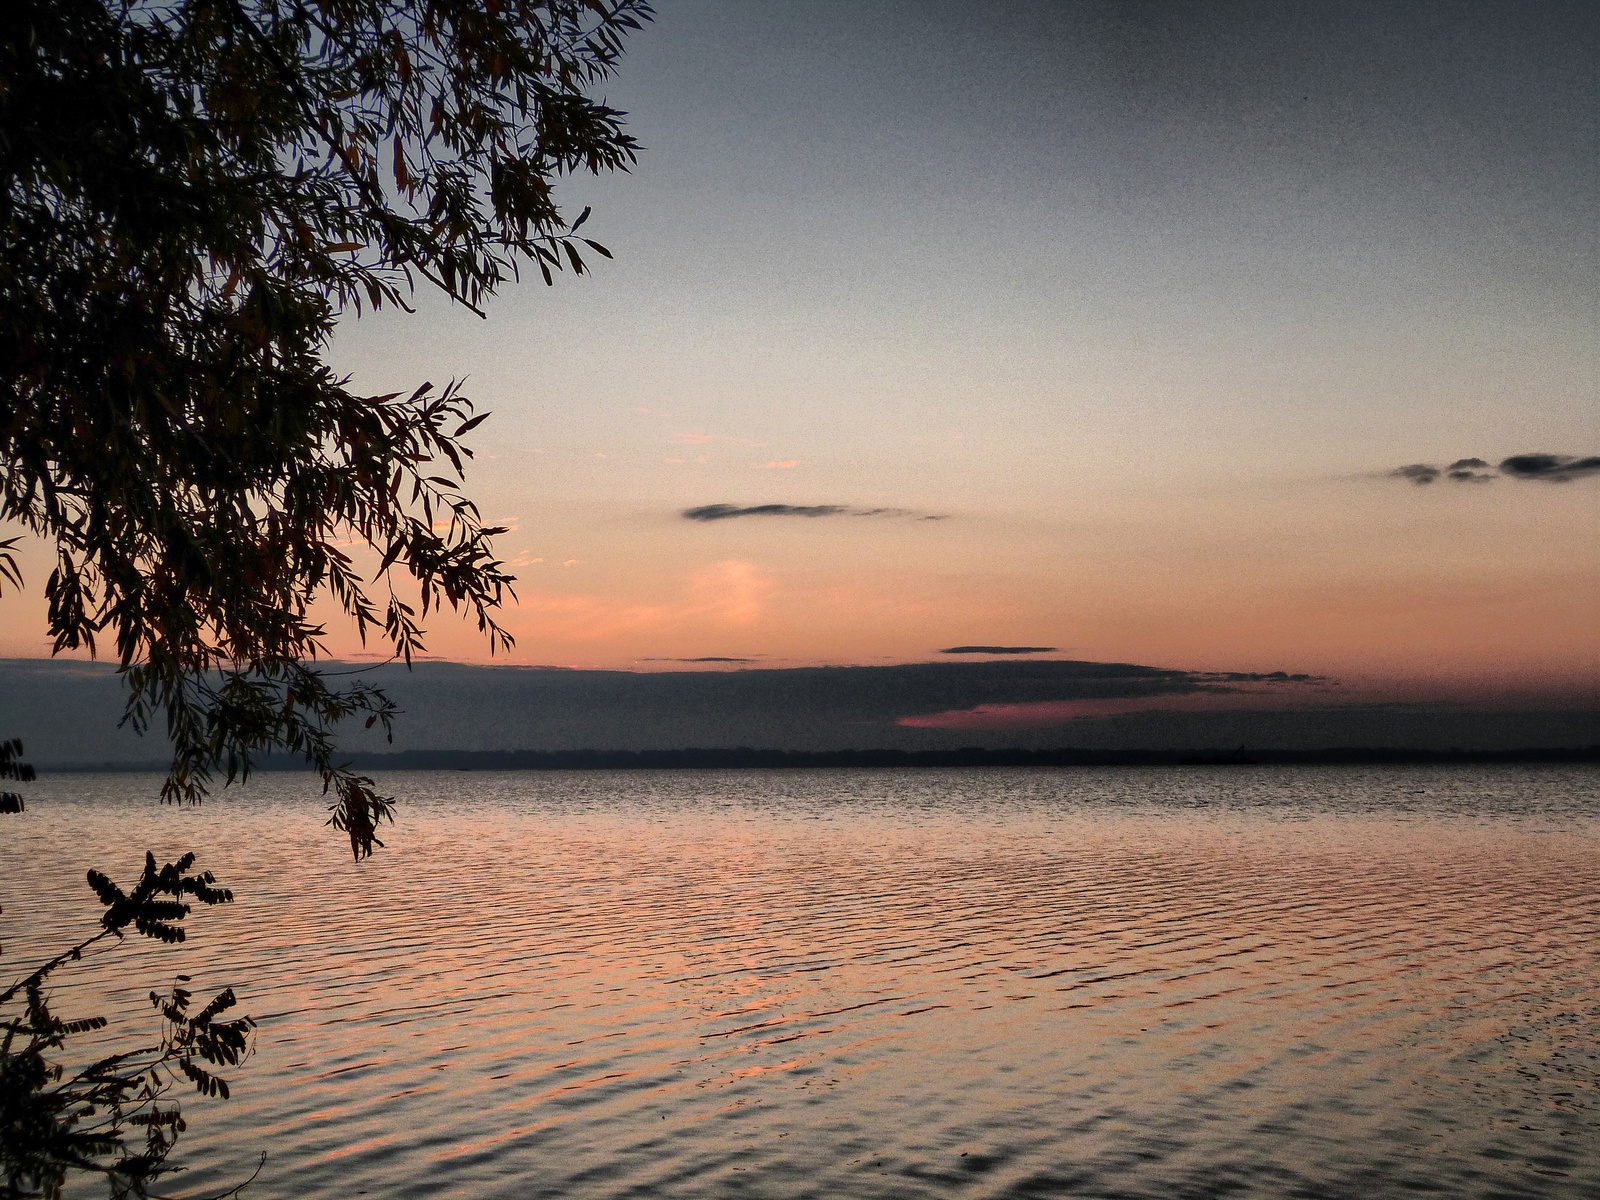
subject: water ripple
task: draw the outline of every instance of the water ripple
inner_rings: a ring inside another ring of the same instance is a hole
[[[300,777],[270,776],[200,810],[157,809],[151,777],[85,776],[49,779],[5,826],[0,869],[7,962],[18,966],[93,922],[84,869],[130,874],[147,845],[168,858],[192,848],[240,897],[231,909],[198,914],[185,947],[132,946],[86,963],[57,988],[58,1009],[115,1016],[106,1038],[148,1026],[143,995],[182,969],[201,987],[233,985],[261,1024],[257,1056],[238,1074],[231,1103],[190,1100],[184,1185],[199,1194],[237,1180],[268,1150],[254,1196],[847,1198],[1208,1197],[1586,1197],[1600,1194],[1600,807],[1589,769],[1263,769],[1238,772],[1095,770],[409,774],[390,777],[406,814],[379,859],[353,866],[320,824],[321,806]]]

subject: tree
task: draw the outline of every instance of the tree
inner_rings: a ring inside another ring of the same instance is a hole
[[[228,1098],[229,1086],[214,1068],[238,1065],[249,1052],[252,1018],[218,1019],[238,1003],[230,988],[193,1013],[188,976],[180,974],[167,995],[148,995],[163,1024],[152,1043],[105,1056],[71,1070],[60,1058],[71,1037],[106,1027],[104,1016],[65,1020],[53,1013],[46,989],[54,974],[112,937],[121,943],[127,930],[170,944],[183,942],[191,901],[210,906],[232,902],[233,896],[209,872],[191,873],[192,853],[159,869],[147,852],[142,877],[129,893],[98,872],[90,870],[87,880],[106,909],[98,930],[0,992],[0,1197],[58,1196],[69,1171],[90,1172],[106,1179],[112,1199],[150,1196],[149,1186],[169,1171],[165,1161],[186,1124],[176,1103],[161,1106],[173,1086],[184,1078],[203,1094]],[[129,1132],[143,1129],[143,1147],[128,1145]]]
[[[21,761],[23,746],[20,740],[0,741],[0,780],[12,780],[20,782],[31,782],[37,777],[31,765]],[[0,813],[19,813],[24,811],[25,803],[21,794],[6,791],[0,793]]]
[[[653,14],[638,0],[13,0],[0,33],[0,516],[55,544],[56,564],[45,586],[55,650],[95,649],[110,637],[129,691],[126,719],[142,732],[163,716],[174,753],[163,799],[199,801],[218,770],[232,783],[266,749],[303,753],[333,795],[331,824],[348,833],[356,857],[369,854],[392,801],[335,759],[334,725],[354,715],[388,730],[396,709],[379,691],[359,682],[336,687],[315,667],[326,633],[309,615],[315,599],[329,596],[363,636],[381,637],[406,661],[423,646],[421,622],[442,605],[472,614],[494,650],[512,645],[494,615],[514,581],[489,548],[494,533],[461,490],[466,435],[483,419],[455,384],[381,396],[358,396],[323,358],[336,319],[369,308],[406,307],[416,287],[432,287],[474,310],[523,270],[584,272],[589,251],[610,257],[558,208],[552,187],[561,175],[629,168],[638,148],[618,112],[590,93],[616,69],[624,37]],[[353,539],[380,555],[377,571],[365,579],[343,546]],[[11,543],[0,543],[0,588],[20,583]]]

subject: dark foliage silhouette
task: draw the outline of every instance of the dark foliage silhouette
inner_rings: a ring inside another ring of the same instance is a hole
[[[23,743],[19,740],[0,741],[0,780],[13,780],[19,782],[30,782],[36,778],[32,765],[20,761],[20,757],[23,752]],[[0,813],[19,813],[25,810],[25,802],[19,793],[0,790]]]
[[[142,731],[161,721],[173,747],[164,799],[198,801],[219,770],[232,783],[264,749],[286,750],[308,759],[333,797],[331,823],[348,834],[357,857],[370,853],[391,801],[337,760],[332,728],[351,715],[388,728],[395,707],[363,681],[337,685],[313,667],[326,633],[309,611],[320,597],[410,662],[429,612],[444,606],[472,615],[494,650],[512,643],[494,616],[512,581],[489,547],[494,533],[461,490],[467,435],[483,420],[455,383],[360,396],[323,359],[338,317],[407,302],[419,283],[475,310],[522,270],[584,272],[589,252],[610,256],[555,204],[553,183],[567,174],[628,168],[638,151],[618,112],[589,93],[616,69],[624,36],[652,15],[641,0],[345,0],[11,0],[0,30],[0,515],[54,545],[56,561],[45,586],[55,650],[91,650],[110,640],[130,691],[125,720]],[[21,584],[13,538],[0,545],[0,589]],[[350,546],[372,549],[376,571],[359,572]]]
[[[185,1124],[179,1105],[168,1096],[174,1086],[188,1081],[203,1095],[228,1098],[229,1086],[215,1068],[238,1066],[251,1050],[251,1018],[220,1019],[237,1005],[233,990],[226,989],[195,1010],[188,976],[180,974],[166,995],[150,992],[150,1001],[160,1018],[160,1030],[148,1043],[74,1067],[69,1052],[70,1038],[106,1027],[104,1016],[63,1019],[52,1010],[47,988],[54,974],[109,940],[121,941],[128,930],[173,945],[186,939],[183,923],[195,903],[211,906],[232,902],[232,892],[219,886],[210,872],[192,873],[193,854],[159,868],[147,852],[142,876],[127,893],[98,871],[89,871],[87,880],[104,908],[99,931],[59,954],[0,992],[0,1197],[56,1196],[71,1170],[104,1176],[113,1199],[151,1196],[153,1182],[174,1169],[165,1162]]]

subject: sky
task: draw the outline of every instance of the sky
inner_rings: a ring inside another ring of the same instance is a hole
[[[1600,670],[1600,473],[1581,460],[1600,454],[1600,147],[1595,6],[1576,3],[798,3],[779,5],[662,0],[605,91],[646,149],[632,173],[564,184],[567,205],[615,255],[588,276],[505,288],[482,319],[438,300],[341,324],[329,360],[375,394],[458,377],[489,420],[475,431],[469,483],[519,584],[503,620],[518,640],[506,663],[645,673],[1043,660],[1136,664],[1173,672],[1307,675],[1316,682],[1242,688],[1240,704],[1408,703],[1525,710],[1594,707]],[[0,598],[0,658],[44,657],[41,557],[32,556],[29,594]],[[429,652],[457,662],[489,661],[476,628],[447,620],[430,627]],[[989,702],[987,722],[1022,729],[1084,711],[1031,707],[1083,696]],[[940,654],[961,646],[1045,648],[1028,655]],[[335,628],[336,656],[375,652]]]

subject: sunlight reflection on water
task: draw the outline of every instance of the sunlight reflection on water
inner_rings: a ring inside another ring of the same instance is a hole
[[[30,790],[28,811],[0,825],[0,931],[11,970],[90,927],[98,910],[82,879],[92,865],[126,882],[149,847],[166,859],[190,849],[240,897],[232,908],[196,913],[185,947],[130,946],[67,975],[56,992],[63,1015],[116,1015],[109,1037],[152,1027],[143,994],[186,970],[200,993],[232,984],[262,1030],[228,1104],[189,1098],[183,1189],[203,1194],[246,1176],[263,1148],[268,1167],[246,1196],[681,1197],[1368,1197],[1423,1193],[1484,1198],[1600,1195],[1600,810],[1592,768],[1511,767],[787,771],[392,774],[404,813],[375,860],[352,865],[304,776],[271,774],[201,809],[160,809],[154,776],[57,776]],[[108,964],[134,969],[123,992],[108,989]]]

